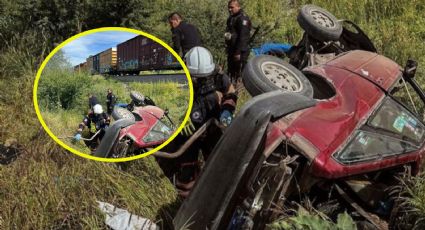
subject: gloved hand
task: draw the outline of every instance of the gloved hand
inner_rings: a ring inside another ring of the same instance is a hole
[[[79,141],[81,138],[81,133],[80,135],[79,133],[75,135],[74,138],[75,141]]]
[[[230,125],[233,119],[233,114],[228,110],[223,110],[220,115],[220,123],[226,127]]]
[[[182,135],[188,137],[192,135],[193,135],[193,134],[196,130],[196,129],[192,122],[190,118],[189,119],[186,124],[183,128],[181,132]]]

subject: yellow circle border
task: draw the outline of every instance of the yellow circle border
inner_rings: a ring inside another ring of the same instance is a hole
[[[43,62],[37,72],[33,88],[33,102],[37,116],[42,126],[51,138],[62,147],[75,154],[81,157],[88,159],[105,162],[122,162],[134,160],[142,158],[154,153],[167,145],[181,132],[186,122],[188,121],[193,104],[193,86],[189,72],[184,62],[178,54],[168,45],[160,39],[148,33],[139,30],[121,27],[103,27],[82,32],[69,38],[53,49]],[[48,127],[42,117],[39,109],[37,97],[37,92],[39,80],[46,65],[53,55],[70,42],[83,36],[99,32],[104,32],[107,31],[117,31],[133,33],[144,36],[160,44],[168,50],[176,58],[183,68],[185,74],[188,81],[189,91],[189,105],[187,109],[186,114],[182,123],[168,140],[155,148],[145,153],[130,157],[118,158],[108,158],[96,157],[76,150],[70,147],[54,135]]]

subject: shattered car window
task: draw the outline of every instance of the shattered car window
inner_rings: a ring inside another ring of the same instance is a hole
[[[401,136],[403,140],[408,140],[420,145],[423,141],[424,135],[424,125],[412,114],[406,109],[390,98],[386,98],[380,107],[371,119],[368,125],[372,127],[381,129]]]
[[[343,150],[334,154],[334,157],[339,161],[347,164],[382,158],[395,155],[411,152],[417,150],[423,143],[425,135],[425,128],[422,122],[404,107],[388,96],[376,111],[371,117],[366,126],[377,128],[377,132],[370,131],[370,128],[365,127],[365,130],[360,130],[356,131],[352,139]]]
[[[376,159],[409,152],[413,151],[418,148],[411,143],[399,139],[381,135],[376,133],[361,130],[357,131],[354,137],[346,147],[344,150],[338,153],[334,156],[337,160],[343,163],[352,163]]]
[[[425,121],[425,106],[419,96],[415,91],[410,84],[405,83],[400,79],[398,83],[395,85],[390,93],[394,98],[405,106],[413,113],[419,118],[423,121]]]

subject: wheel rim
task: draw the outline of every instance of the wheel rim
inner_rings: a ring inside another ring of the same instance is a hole
[[[303,88],[303,86],[300,80],[294,72],[290,70],[286,67],[280,64],[273,62],[265,62],[261,65],[261,69],[266,78],[272,83],[278,87],[286,91],[296,92],[300,92]]]
[[[144,96],[141,94],[137,92],[133,92],[134,97],[138,100],[143,101],[144,100]]]
[[[310,10],[310,14],[314,21],[319,25],[325,28],[335,28],[336,26],[332,19],[327,15],[320,11],[316,10],[312,10],[311,12]]]
[[[128,111],[124,109],[121,108],[117,110],[117,112],[119,115],[121,117],[125,119],[131,119],[133,118],[132,114]]]

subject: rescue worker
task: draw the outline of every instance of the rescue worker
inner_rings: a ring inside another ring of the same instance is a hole
[[[79,125],[77,130],[77,134],[73,137],[75,141],[80,141],[84,127],[88,127],[89,131],[89,137],[93,137],[100,129],[100,131],[93,140],[86,142],[87,146],[93,151],[96,149],[99,144],[105,133],[105,129],[109,126],[110,122],[109,116],[104,112],[102,106],[99,104],[94,105],[92,110],[85,116],[83,120]]]
[[[179,54],[181,49],[182,55],[183,58],[187,52],[192,48],[196,46],[200,46],[202,45],[199,31],[194,25],[187,23],[182,20],[182,16],[176,12],[174,12],[169,15],[168,20],[171,28],[173,45],[173,49]]]
[[[214,64],[212,55],[206,48],[200,47],[194,47],[186,54],[185,58],[186,64],[192,78],[194,90],[194,100],[192,109],[189,120],[181,132],[168,147],[172,148],[176,145],[176,149],[188,140],[194,132],[211,118],[217,118],[223,126],[229,126],[232,121],[237,101],[237,96],[228,76],[225,74]],[[161,166],[167,176],[171,177],[172,172],[178,170],[175,182],[181,196],[186,197],[190,191],[200,170],[199,158],[199,151],[201,150],[204,159],[208,158],[209,154],[215,145],[208,136],[204,136],[196,141],[188,148],[184,154],[171,163],[169,159],[165,159],[165,164],[163,159],[158,160]],[[171,170],[171,173],[166,172]]]
[[[211,118],[217,118],[224,126],[228,126],[231,123],[237,100],[237,96],[228,76],[221,71],[218,66],[214,64],[212,55],[209,50],[203,47],[194,47],[186,54],[185,58],[186,64],[192,78],[194,90],[194,101],[190,119],[196,129],[203,125],[208,120]],[[194,129],[187,129],[191,126],[186,126],[184,130],[185,134],[190,134]]]
[[[247,61],[249,53],[249,44],[250,38],[251,22],[249,18],[243,11],[238,0],[230,0],[228,3],[228,10],[230,15],[227,20],[227,24],[225,36],[226,47],[228,64],[228,73],[232,81],[236,83],[240,79],[240,75]]]
[[[98,97],[96,97],[91,93],[89,93],[88,96],[89,107],[92,111],[94,105],[99,104],[99,102],[97,98]]]
[[[107,91],[106,101],[107,109],[107,113],[110,115],[111,114],[116,103],[116,96],[113,94],[112,89],[109,88]]]

